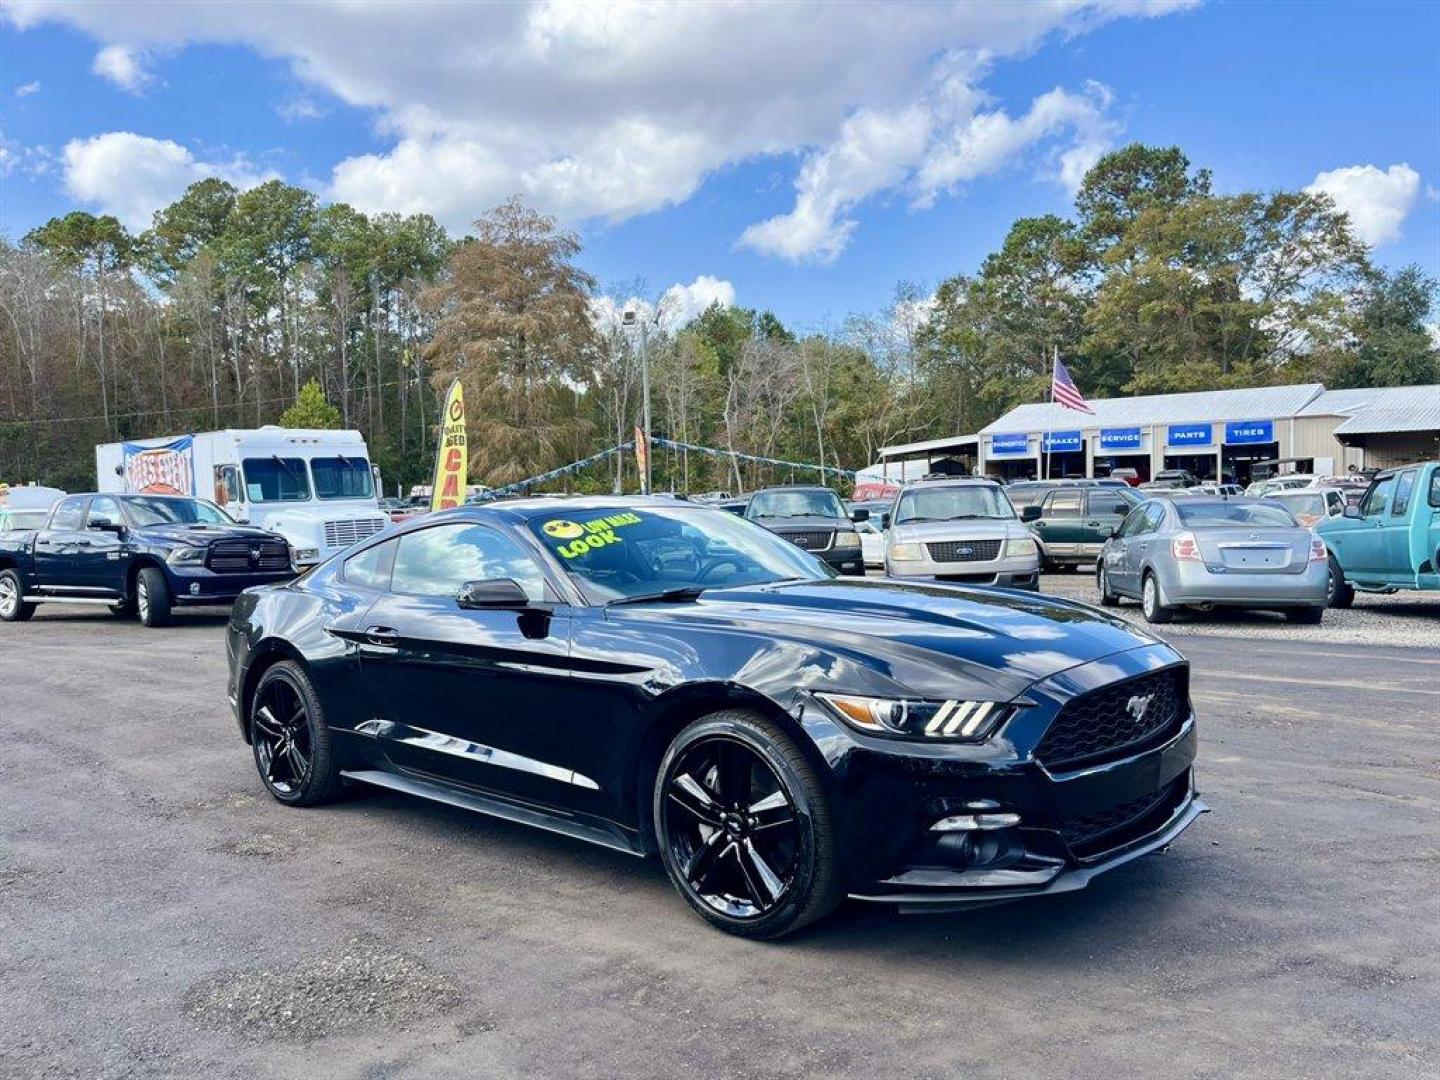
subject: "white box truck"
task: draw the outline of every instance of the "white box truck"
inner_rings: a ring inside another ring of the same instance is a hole
[[[141,492],[187,495],[212,500],[239,521],[279,533],[290,543],[297,567],[313,565],[386,527],[391,522],[378,506],[379,477],[371,465],[365,440],[357,430],[293,429],[269,426],[256,429],[237,429],[99,445],[96,450],[98,492]]]

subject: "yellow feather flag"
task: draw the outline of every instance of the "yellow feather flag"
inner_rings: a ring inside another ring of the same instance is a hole
[[[431,510],[436,511],[463,505],[466,496],[468,463],[467,434],[463,390],[460,380],[456,378],[445,395],[441,416],[440,437],[432,486]]]

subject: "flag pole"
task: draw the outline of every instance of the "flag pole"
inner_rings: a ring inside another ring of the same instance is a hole
[[[1049,414],[1047,413],[1046,431],[1043,437],[1042,450],[1044,457],[1044,474],[1042,478],[1046,480],[1050,479],[1050,431]],[[1052,345],[1052,374],[1049,395],[1049,403],[1054,405],[1055,365],[1058,360],[1058,345]]]

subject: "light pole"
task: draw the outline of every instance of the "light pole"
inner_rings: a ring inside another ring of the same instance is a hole
[[[647,321],[640,319],[637,311],[634,307],[625,309],[622,318],[622,326],[629,327],[640,326],[640,342],[642,385],[642,430],[645,443],[644,467],[641,479],[642,487],[642,494],[649,495],[651,491],[651,413],[647,342]],[[659,314],[658,310],[655,317],[658,323]]]

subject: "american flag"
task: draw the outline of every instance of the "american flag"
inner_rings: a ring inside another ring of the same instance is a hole
[[[1064,364],[1057,357],[1054,362],[1051,393],[1052,401],[1066,408],[1094,415],[1094,411],[1089,406],[1075,384]]]

